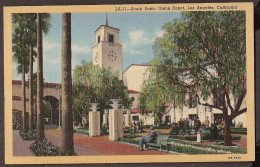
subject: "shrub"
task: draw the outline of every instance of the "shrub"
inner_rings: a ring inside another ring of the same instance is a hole
[[[217,154],[222,153],[228,152],[238,154],[245,154],[248,152],[244,149],[238,148],[239,147],[225,146],[216,146],[204,145],[199,143],[186,141],[177,140],[173,140],[173,142],[182,144],[190,146],[190,148],[191,150],[185,152],[184,150],[182,153],[193,154],[197,154],[204,153],[202,154],[208,153],[206,154],[219,153]],[[191,147],[191,146],[195,146],[196,147]],[[182,148],[178,148],[176,149],[180,149]],[[209,150],[207,151],[205,151],[205,150]],[[174,151],[176,150],[171,150]],[[178,152],[177,150],[176,152]]]
[[[12,126],[14,130],[19,130],[21,129],[22,117],[22,112],[20,111],[14,111],[13,109],[12,114]],[[29,122],[29,115],[26,111],[25,118],[26,120],[25,125],[28,130],[29,124],[28,124]]]
[[[170,138],[175,139],[184,140],[191,141],[195,141],[197,140],[197,136],[195,135],[171,135]],[[231,136],[233,141],[236,141],[241,139],[241,136]],[[211,136],[209,135],[205,135],[204,137],[203,135],[203,140],[211,140]],[[224,136],[222,135],[220,135],[218,139],[219,140],[224,140]]]
[[[21,112],[19,111],[12,111],[12,126],[13,130],[20,130],[21,126]]]
[[[20,135],[23,140],[35,140],[36,138],[36,130],[34,129],[35,130],[30,131],[32,130],[27,130],[29,131],[25,132],[21,130],[20,131]]]
[[[168,124],[169,123],[159,123],[158,126],[154,127],[156,129],[169,129],[170,128]]]
[[[74,133],[76,133],[88,136],[89,134],[89,133],[88,129],[84,128],[77,128],[79,129],[74,129]]]
[[[35,143],[35,142],[30,145],[30,147],[31,151],[35,154],[33,155],[40,156],[60,156],[61,154],[60,148],[58,146],[54,146],[51,142],[47,142],[47,140],[45,139],[43,140],[41,140],[43,141],[39,143]]]
[[[170,147],[170,151],[187,154],[246,154],[247,152],[246,150],[235,147],[225,146],[217,146],[203,145],[199,143],[189,141],[177,140],[173,140],[169,141]],[[125,136],[124,138],[120,138],[119,141],[122,141],[128,143],[135,144],[139,144],[139,142],[140,138],[131,138],[131,136]]]
[[[242,128],[238,127],[240,128],[231,128],[231,134],[242,134],[246,135],[247,133],[247,128]]]
[[[109,133],[109,125],[102,125],[101,130],[101,135],[108,135]]]
[[[139,142],[140,138],[133,138],[130,136],[128,137],[124,137],[119,139],[119,141],[122,141],[128,143],[135,144],[139,144]]]

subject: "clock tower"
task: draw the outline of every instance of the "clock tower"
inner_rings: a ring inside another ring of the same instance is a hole
[[[106,25],[101,25],[95,32],[95,43],[93,46],[93,65],[98,65],[103,68],[107,69],[111,69],[109,70],[114,73],[118,73],[119,79],[122,80],[122,46],[120,42],[119,41],[119,29],[112,27],[108,26],[108,21],[106,21]]]

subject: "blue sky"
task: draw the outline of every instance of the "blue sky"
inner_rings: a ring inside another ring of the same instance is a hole
[[[108,25],[120,29],[119,38],[123,46],[123,71],[132,64],[142,64],[150,61],[153,57],[153,53],[152,46],[155,38],[163,35],[162,26],[166,23],[172,21],[176,18],[179,18],[181,14],[174,12],[158,12],[154,13],[108,13]],[[96,13],[76,14],[72,13],[71,32],[72,30],[72,68],[75,68],[76,65],[80,65],[82,60],[88,61],[92,61],[92,48],[95,38],[95,31],[100,25],[105,24],[106,13]],[[43,36],[43,73],[44,81],[47,82],[60,83],[61,79],[61,46],[62,24],[62,14],[51,14],[51,21],[50,19],[51,27],[49,33]],[[14,63],[13,70],[13,78],[16,80],[21,80],[21,75],[18,75],[16,71],[16,66]],[[36,72],[36,61],[34,64],[34,72]]]

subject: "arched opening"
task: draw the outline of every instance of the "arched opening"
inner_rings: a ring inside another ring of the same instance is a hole
[[[45,124],[50,125],[58,125],[59,127],[59,118],[61,118],[60,114],[62,113],[59,114],[59,102],[57,98],[52,96],[46,96],[44,97],[43,98],[44,102],[43,103],[44,116],[44,120]]]

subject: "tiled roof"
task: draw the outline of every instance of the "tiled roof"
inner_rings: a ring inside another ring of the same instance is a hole
[[[140,91],[130,90],[128,90],[128,93],[140,93]]]
[[[23,99],[19,96],[12,96],[12,100],[20,100]],[[26,100],[29,100],[27,97]]]
[[[48,87],[52,87],[61,86],[61,84],[57,83],[43,83],[44,86]],[[20,80],[12,80],[12,84],[22,84],[22,81]],[[28,81],[25,81],[25,85],[28,85]]]

